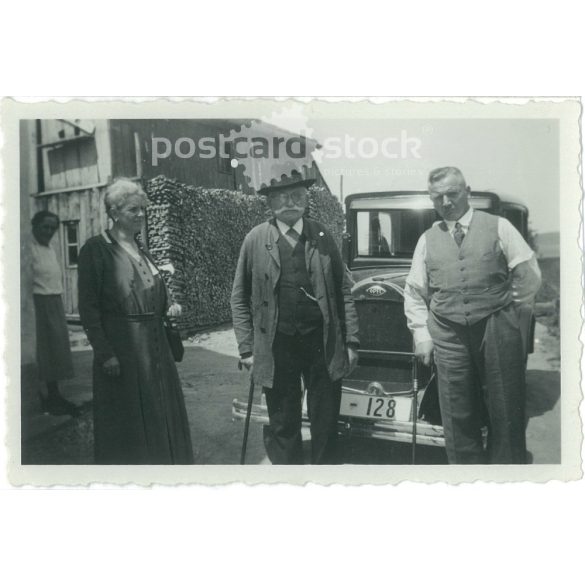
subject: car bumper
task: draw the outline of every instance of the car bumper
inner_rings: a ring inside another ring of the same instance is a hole
[[[415,426],[412,422],[392,421],[375,421],[353,417],[339,417],[338,425],[340,434],[349,437],[369,438],[390,441],[409,443],[413,441]],[[443,427],[438,425],[432,425],[424,421],[416,420],[416,443],[421,445],[441,447],[445,446]],[[255,403],[251,407],[250,420],[257,423],[268,424],[268,415],[266,405]],[[247,404],[235,398],[232,403],[232,415],[234,419],[245,419],[247,411]],[[308,419],[304,413],[303,420],[303,430],[310,428]]]

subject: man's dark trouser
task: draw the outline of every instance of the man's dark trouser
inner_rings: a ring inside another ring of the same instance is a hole
[[[466,326],[447,321],[431,313],[428,322],[429,331],[435,346],[435,359],[437,367],[440,404],[449,463],[462,464],[480,464],[484,463],[513,464],[526,463],[525,424],[525,365],[518,319],[515,308],[511,305],[472,325]],[[488,425],[487,453],[484,452],[481,429],[487,415]]]
[[[338,464],[337,443],[337,422],[339,413],[341,396],[341,380],[333,382],[329,376],[324,358],[322,329],[318,328],[309,334],[289,336],[277,332],[273,345],[273,351],[275,371],[272,389],[264,388],[270,423],[264,427],[264,443],[269,458],[273,464],[303,464],[301,428],[302,422],[302,393],[300,379],[302,373],[307,387],[307,400],[308,412],[311,428],[311,464]]]

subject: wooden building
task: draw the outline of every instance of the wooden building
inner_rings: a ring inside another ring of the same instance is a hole
[[[137,119],[82,120],[42,119],[21,121],[21,169],[26,178],[23,184],[22,198],[30,200],[30,218],[37,210],[46,209],[57,214],[61,221],[60,229],[53,239],[52,244],[61,260],[64,274],[64,300],[66,312],[71,319],[78,315],[77,264],[79,249],[87,239],[102,232],[108,225],[104,204],[105,189],[114,177],[126,177],[145,180],[161,175],[195,186],[238,190],[248,193],[252,191],[240,166],[233,168],[228,157],[177,156],[173,148],[177,142],[186,137],[197,145],[202,138],[219,140],[219,136],[228,136],[230,131],[240,129],[248,120],[202,119]],[[160,137],[169,140],[174,152],[166,157],[153,157],[153,139]],[[305,175],[316,179],[318,185],[327,187],[317,165],[305,170]],[[188,152],[189,143],[184,141],[182,153]]]

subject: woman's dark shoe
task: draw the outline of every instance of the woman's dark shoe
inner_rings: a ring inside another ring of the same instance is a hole
[[[80,409],[74,404],[63,397],[60,395],[45,397],[42,395],[40,396],[41,400],[41,405],[43,412],[56,416],[60,416],[67,415],[75,417],[80,414]]]

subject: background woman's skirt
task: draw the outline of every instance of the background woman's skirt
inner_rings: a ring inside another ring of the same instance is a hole
[[[55,381],[72,378],[74,374],[69,338],[65,314],[61,295],[34,295],[36,324],[37,360],[38,371],[40,379],[44,381]]]

